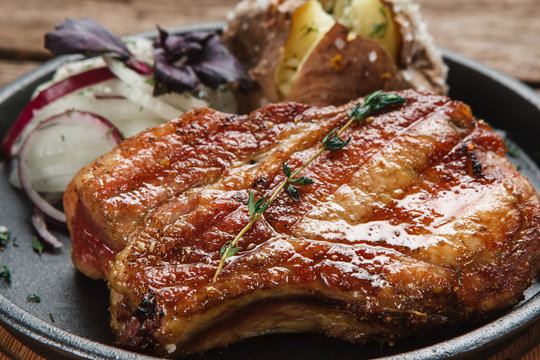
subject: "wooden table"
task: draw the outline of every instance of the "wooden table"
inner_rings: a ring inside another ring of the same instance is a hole
[[[92,17],[118,34],[123,35],[153,29],[157,23],[164,27],[207,21],[224,20],[228,11],[234,6],[236,0],[90,0],[86,1],[72,0],[0,0],[0,87],[38,66],[51,56],[43,47],[43,35],[66,17]],[[540,95],[540,0],[417,0],[422,6],[422,13],[438,45],[456,51],[513,76],[533,87]],[[540,321],[509,346],[494,356],[492,360],[515,359],[540,360]],[[0,359],[26,359],[33,360],[42,358],[11,337],[5,330],[0,327]]]

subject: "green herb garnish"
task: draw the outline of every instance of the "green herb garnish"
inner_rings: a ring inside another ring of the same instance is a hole
[[[52,323],[56,322],[55,321],[53,316],[52,313],[49,313],[49,317]]]
[[[9,231],[4,227],[3,227],[1,232],[0,230],[0,248],[2,248],[6,247],[10,239],[10,231]]]
[[[340,129],[336,128],[326,135],[322,142],[323,147],[327,150],[339,150],[343,148],[350,142],[351,138],[350,136],[346,141],[342,139],[335,133]]]
[[[458,276],[458,281],[459,285],[462,285],[461,272],[460,268],[459,268],[455,270]]]
[[[5,265],[1,265],[0,268],[0,278],[3,278],[7,283],[11,283],[11,273],[7,266]]]
[[[301,38],[303,38],[310,34],[311,33],[316,33],[318,32],[318,28],[316,27],[314,22],[312,22],[311,25],[304,25],[299,29],[302,31],[302,35]]]
[[[116,128],[112,127],[109,127],[106,132],[106,137],[108,140],[111,134],[114,130]]]
[[[302,185],[308,185],[313,184],[314,180],[308,177],[292,178],[292,171],[287,163],[288,162],[283,162],[282,167],[284,172],[288,179],[287,178],[288,183],[285,188],[286,192],[290,195],[292,199],[296,201],[300,201],[300,197],[298,187],[291,184]]]
[[[255,201],[253,193],[249,190],[248,201],[248,208],[250,216],[250,220],[246,226],[240,231],[232,241],[228,241],[221,247],[220,254],[221,259],[214,276],[212,282],[215,283],[224,265],[226,259],[239,252],[241,248],[235,246],[242,237],[260,217],[276,198],[281,191],[285,189],[295,201],[300,201],[300,195],[297,187],[291,184],[302,185],[312,184],[314,180],[307,177],[296,177],[303,170],[325,151],[333,151],[342,149],[351,141],[350,137],[346,140],[339,138],[353,123],[363,121],[371,114],[375,111],[386,109],[391,106],[406,103],[407,100],[395,94],[386,94],[381,91],[377,91],[366,97],[363,105],[357,104],[353,109],[349,115],[349,121],[339,129],[335,129],[325,136],[318,151],[300,167],[293,171],[285,161],[282,165],[283,171],[286,177],[272,193],[269,199],[265,201],[265,197]]]
[[[41,301],[41,299],[38,295],[34,294],[28,294],[26,298],[27,302],[38,303],[42,302]]]
[[[383,22],[374,25],[370,34],[369,33],[369,37],[374,38],[382,39],[385,35],[388,27],[389,25],[389,20],[385,10],[383,7],[379,8],[379,12],[382,16],[383,18]]]
[[[58,125],[58,123],[52,123],[50,124],[49,124],[42,126],[38,128],[38,131],[42,131],[44,130]]]
[[[155,79],[152,75],[152,77],[150,77],[144,81],[147,84],[153,86],[155,85]]]
[[[33,236],[32,239],[32,247],[34,251],[40,255],[42,254],[44,248],[37,236]]]

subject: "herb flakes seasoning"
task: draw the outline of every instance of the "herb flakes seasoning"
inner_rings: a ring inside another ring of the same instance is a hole
[[[5,265],[0,265],[0,278],[3,278],[9,285],[11,282],[11,273],[7,266]]]
[[[386,12],[384,8],[380,7],[378,12],[382,15],[383,21],[382,23],[379,23],[373,26],[372,29],[371,34],[370,32],[369,37],[374,38],[383,39],[386,34],[387,29],[389,25],[389,20]]]
[[[32,247],[34,251],[40,255],[42,254],[44,248],[42,244],[39,240],[37,236],[33,236],[32,239]]]
[[[4,249],[6,247],[10,240],[10,235],[11,237],[10,231],[4,226],[0,226],[0,251]]]
[[[42,302],[41,301],[41,299],[38,295],[34,294],[28,294],[26,298],[27,302],[38,303]]]

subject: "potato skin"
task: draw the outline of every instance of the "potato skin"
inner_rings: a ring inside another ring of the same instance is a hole
[[[339,105],[378,90],[396,90],[408,88],[408,84],[400,75],[389,54],[373,40],[358,36],[350,41],[346,40],[350,30],[337,22],[334,26],[316,46],[310,54],[294,81],[289,94],[287,100],[324,106],[330,104]]]
[[[304,4],[306,0],[243,0],[237,7],[223,34],[223,40],[230,50],[245,66],[256,85],[251,93],[239,95],[240,111],[249,111],[266,103],[292,100],[313,105],[339,105],[379,89],[388,90],[398,90],[408,88],[426,89],[442,95],[447,94],[446,77],[446,68],[439,53],[433,48],[430,37],[422,26],[417,7],[408,0],[381,0],[392,12],[392,19],[398,26],[400,50],[396,59],[392,59],[389,53],[373,40],[359,36],[350,41],[346,40],[348,30],[342,25],[336,24],[314,48],[299,71],[286,98],[279,98],[276,83],[276,73],[291,27],[291,21],[294,11]]]
[[[240,111],[246,112],[262,106],[267,103],[280,101],[275,83],[275,73],[283,51],[283,47],[287,40],[291,25],[291,21],[294,10],[303,4],[304,0],[270,0],[267,7],[261,7],[256,0],[243,1],[236,6],[234,18],[229,21],[222,37],[223,42],[246,68],[249,75],[255,84],[252,90],[246,94],[238,94]]]

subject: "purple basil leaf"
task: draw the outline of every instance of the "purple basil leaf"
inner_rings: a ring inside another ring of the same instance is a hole
[[[99,55],[110,52],[115,53],[117,57],[124,61],[133,56],[123,41],[109,30],[104,27],[91,18],[75,19],[67,18],[65,22],[55,25],[56,30],[46,34],[45,39],[45,47],[52,51],[55,55],[66,54],[81,53],[87,55]]]
[[[192,68],[185,65],[174,65],[170,64],[166,51],[162,48],[157,48],[153,50],[154,60],[154,77],[155,81],[154,96],[173,91],[180,93],[189,90],[194,90],[200,85],[200,81]]]
[[[223,84],[231,82],[238,82],[240,89],[249,89],[250,81],[242,65],[229,52],[215,32],[196,32],[180,35],[170,35],[164,30],[158,27],[159,34],[158,38],[154,43],[154,53],[156,73],[156,87],[153,93],[157,94],[168,91],[178,91],[184,89],[196,90],[201,82],[208,86],[215,88]]]
[[[244,68],[240,63],[229,51],[221,41],[218,35],[214,33],[205,43],[202,53],[195,59],[189,61],[189,65],[191,65],[203,83],[214,88],[222,84],[232,82],[238,82],[240,88],[245,90],[249,88],[250,84],[249,78]]]
[[[81,53],[87,56],[92,56],[113,53],[116,57],[125,62],[127,66],[142,74],[147,74],[151,73],[151,69],[144,63],[133,56],[123,41],[109,30],[91,18],[73,19],[67,18],[66,21],[55,26],[55,31],[50,32],[45,35],[45,47],[56,55]]]
[[[170,35],[164,30],[158,27],[159,36],[153,46],[164,48],[171,60],[177,60],[185,56],[189,57],[199,52],[203,49],[202,42],[213,33],[207,32],[202,32],[190,33],[183,35]]]

